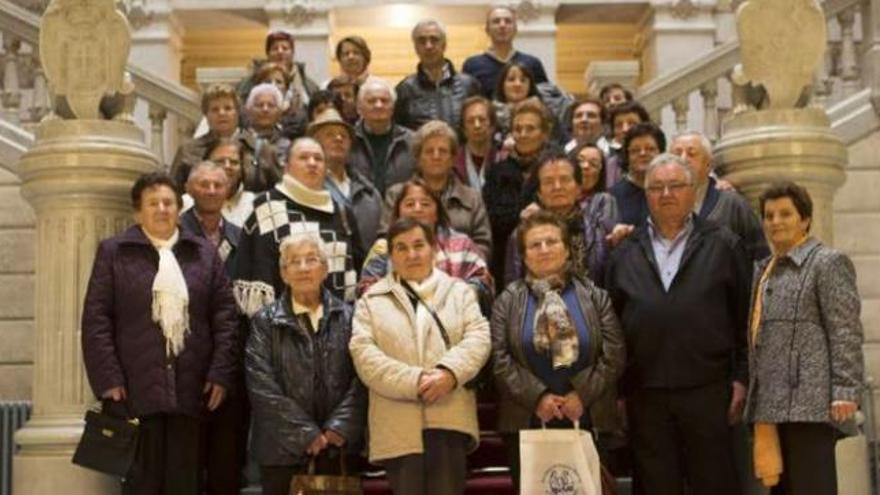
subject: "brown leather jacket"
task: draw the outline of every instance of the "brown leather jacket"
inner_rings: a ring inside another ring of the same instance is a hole
[[[529,427],[529,421],[547,387],[530,369],[521,342],[529,288],[522,279],[510,284],[495,302],[491,322],[492,344],[492,365],[495,383],[500,395],[498,431],[503,432],[512,432]],[[625,345],[621,328],[607,293],[588,280],[575,278],[577,297],[590,330],[590,365],[578,373],[572,381],[572,386],[589,412],[594,428],[600,431],[613,431],[621,426],[616,407],[616,383],[624,368],[625,362]]]

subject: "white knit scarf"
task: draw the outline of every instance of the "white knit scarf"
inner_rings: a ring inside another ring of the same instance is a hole
[[[186,336],[190,332],[188,307],[189,297],[187,286],[180,267],[172,250],[179,238],[179,230],[175,229],[174,233],[168,240],[162,240],[151,236],[144,231],[146,236],[159,253],[159,263],[157,273],[152,284],[152,318],[159,326],[166,340],[166,355],[177,357],[183,350]]]
[[[314,209],[328,213],[334,213],[334,204],[330,192],[325,189],[317,190],[311,189],[295,178],[291,175],[285,173],[282,178],[282,182],[276,185],[277,189],[296,202]]]

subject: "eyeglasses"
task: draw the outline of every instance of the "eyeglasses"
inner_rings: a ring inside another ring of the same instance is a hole
[[[674,183],[662,184],[652,184],[646,188],[649,194],[657,195],[661,195],[665,193],[676,194],[682,191],[686,188],[691,187],[691,183],[675,182]]]
[[[292,266],[296,268],[309,269],[315,268],[322,263],[321,257],[313,256],[307,256],[309,257],[291,259],[286,261],[285,266]]]

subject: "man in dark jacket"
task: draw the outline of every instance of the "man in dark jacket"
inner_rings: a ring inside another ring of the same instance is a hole
[[[417,23],[412,32],[412,38],[419,61],[416,73],[408,76],[397,85],[397,99],[394,116],[395,122],[416,131],[426,121],[438,119],[446,122],[455,129],[459,128],[462,103],[466,98],[480,93],[480,83],[469,75],[456,73],[452,63],[444,57],[446,46],[446,30],[437,20],[425,20]]]
[[[377,190],[383,195],[389,186],[411,179],[415,165],[415,160],[411,152],[412,131],[405,127],[395,123],[392,119],[397,96],[395,91],[387,81],[372,77],[367,79],[358,92],[357,108],[361,118],[354,129],[354,137],[349,159],[350,166],[370,180]]]
[[[477,79],[481,85],[483,97],[492,98],[497,84],[497,77],[506,63],[515,62],[526,66],[534,76],[534,84],[547,83],[549,81],[542,63],[537,57],[515,50],[513,46],[513,42],[518,30],[515,10],[508,6],[496,6],[487,12],[485,30],[491,41],[491,46],[483,53],[466,58],[461,71]]]
[[[219,408],[208,415],[204,424],[203,457],[207,495],[237,495],[240,491],[243,470],[246,458],[249,418],[244,381],[243,367],[239,366],[235,378],[235,385]],[[182,230],[211,242],[224,262],[227,275],[231,277],[235,259],[235,254],[242,229],[228,221],[221,212],[228,194],[229,180],[224,168],[210,161],[204,161],[194,165],[186,184],[187,192],[193,200],[193,207],[183,212],[180,219],[180,226]],[[244,340],[242,330],[239,336],[240,348],[243,348]]]
[[[631,432],[637,493],[683,493],[686,485],[693,493],[738,494],[729,424],[739,421],[744,403],[747,367],[746,354],[746,330],[750,284],[749,259],[738,237],[727,229],[696,217],[692,212],[695,194],[693,173],[685,160],[663,153],[649,165],[645,181],[650,218],[613,252],[607,275],[607,287],[623,326],[629,362],[622,382]]]

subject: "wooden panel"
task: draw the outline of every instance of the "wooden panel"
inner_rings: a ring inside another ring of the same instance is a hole
[[[633,24],[561,24],[557,26],[556,41],[557,82],[566,90],[575,94],[581,94],[585,92],[583,76],[588,64],[594,60],[635,60],[634,43],[638,28]]]
[[[181,66],[181,83],[198,91],[195,76],[196,67],[242,67],[249,66],[254,58],[264,57],[264,41],[266,33],[266,28],[260,29],[232,30],[200,30],[188,31],[183,39],[183,44]]]

